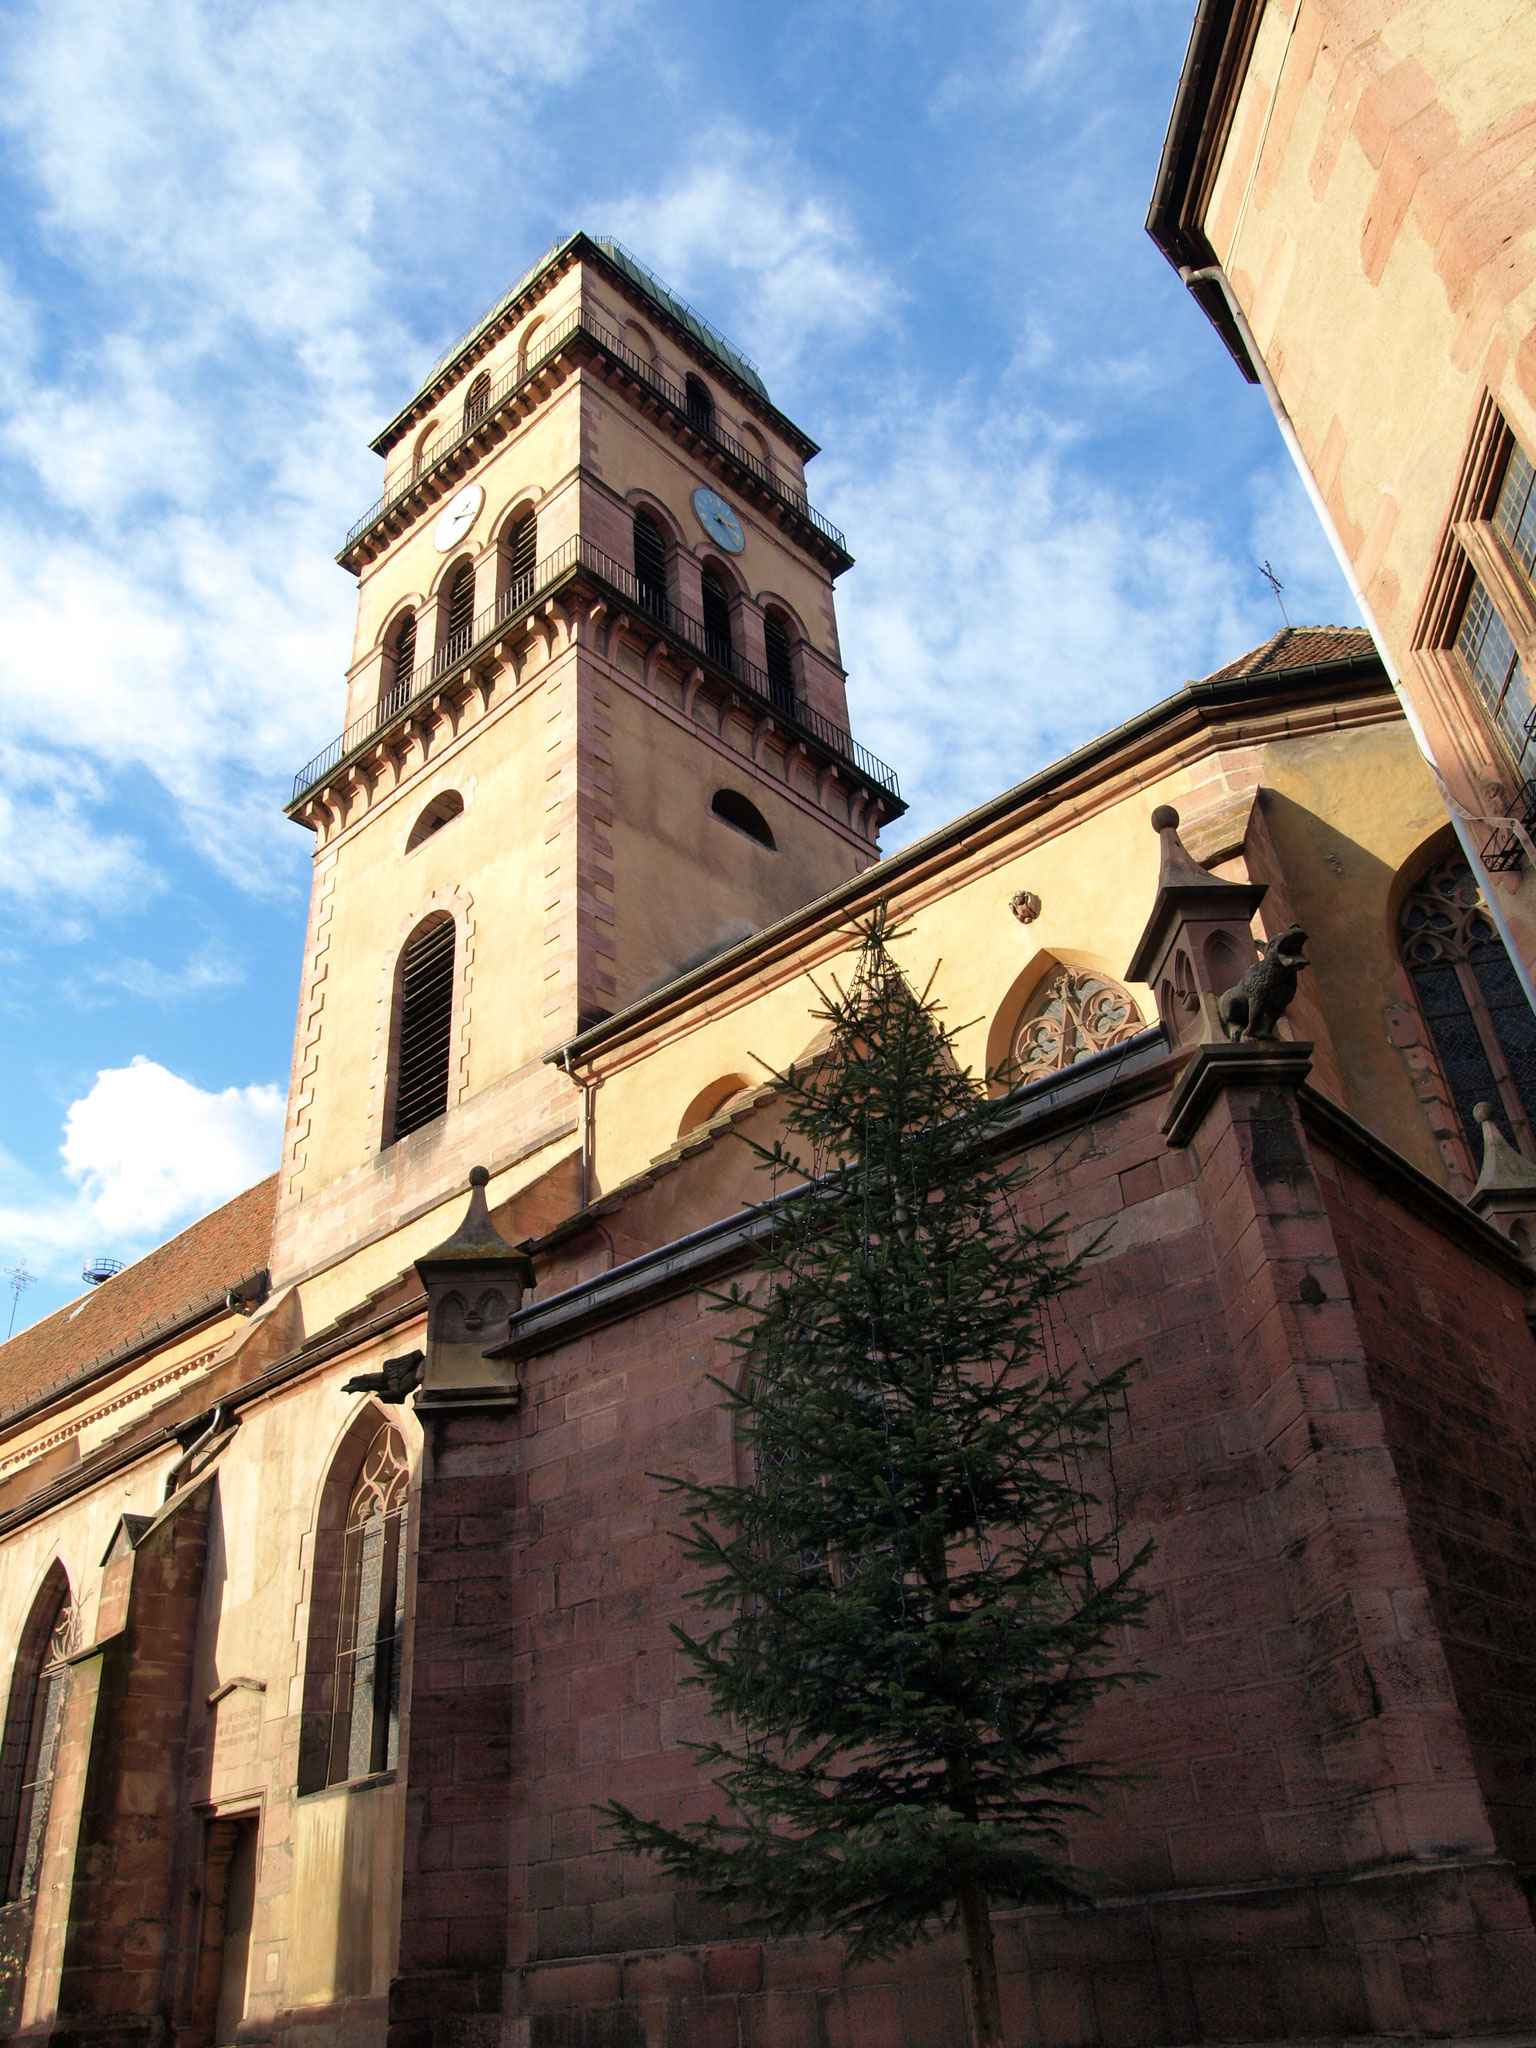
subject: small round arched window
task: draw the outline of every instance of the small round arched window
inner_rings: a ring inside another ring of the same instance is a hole
[[[462,797],[457,791],[449,790],[441,793],[430,802],[420,815],[410,831],[405,850],[409,853],[465,810]]]
[[[731,789],[723,788],[715,792],[711,807],[713,814],[771,850],[775,850],[776,842],[766,819],[753,803],[740,793]]]

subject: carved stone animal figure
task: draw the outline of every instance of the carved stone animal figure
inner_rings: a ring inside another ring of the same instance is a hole
[[[1260,958],[1247,970],[1235,986],[1219,997],[1219,1016],[1228,1037],[1240,1040],[1274,1039],[1276,1026],[1296,994],[1299,970],[1311,964],[1302,953],[1308,934],[1295,922],[1262,946]]]
[[[342,1386],[341,1393],[364,1392],[376,1393],[383,1404],[399,1406],[420,1383],[421,1370],[425,1362],[425,1354],[419,1349],[398,1357],[384,1360],[378,1372],[358,1374]]]

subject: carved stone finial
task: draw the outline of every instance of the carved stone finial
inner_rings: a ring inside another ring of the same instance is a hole
[[[1234,883],[1213,875],[1193,859],[1178,834],[1179,814],[1171,805],[1158,805],[1150,819],[1162,842],[1158,885],[1149,920],[1127,970],[1127,979],[1152,986],[1171,1046],[1176,1048],[1194,1041],[1222,1042],[1226,1035],[1218,1013],[1219,991],[1232,985],[1254,959],[1250,920],[1266,892],[1266,885]]]
[[[1026,925],[1036,920],[1042,912],[1042,900],[1038,895],[1026,889],[1021,889],[1009,898],[1009,909],[1020,923]]]
[[[1299,971],[1311,964],[1302,953],[1308,934],[1294,921],[1288,928],[1263,944],[1259,959],[1248,968],[1237,983],[1221,995],[1218,1006],[1221,1025],[1229,1038],[1252,1041],[1275,1038],[1277,1025],[1297,992]]]
[[[488,1169],[478,1164],[469,1172],[470,1202],[462,1222],[452,1236],[427,1255],[430,1260],[523,1259],[501,1236],[491,1220],[485,1192],[490,1176]],[[526,1284],[533,1285],[531,1277]]]
[[[1517,1191],[1530,1195],[1536,1189],[1536,1164],[1527,1159],[1504,1135],[1497,1121],[1500,1111],[1498,1105],[1485,1101],[1475,1104],[1473,1114],[1482,1131],[1483,1155],[1475,1193],[1511,1193]]]
[[[505,1240],[492,1222],[487,1202],[488,1169],[478,1165],[469,1174],[470,1203],[459,1227],[448,1239],[415,1262],[427,1296],[427,1342],[416,1405],[419,1412],[467,1402],[493,1406],[515,1406],[518,1395],[513,1367],[485,1359],[486,1339],[518,1311],[537,1278],[530,1258]]]
[[[1482,1131],[1483,1155],[1478,1179],[1467,1205],[1515,1243],[1529,1260],[1536,1240],[1536,1166],[1505,1137],[1498,1124],[1499,1106],[1489,1102],[1478,1102],[1472,1112]]]

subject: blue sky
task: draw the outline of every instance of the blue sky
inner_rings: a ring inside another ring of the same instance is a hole
[[[275,1165],[306,901],[309,838],[280,815],[290,774],[339,726],[354,589],[332,553],[380,482],[367,442],[441,351],[549,242],[577,227],[618,236],[759,362],[775,400],[822,443],[810,495],[846,531],[857,562],[838,587],[855,729],[899,770],[913,809],[886,844],[925,830],[1274,631],[1281,620],[1257,563],[1274,562],[1294,621],[1354,617],[1268,416],[1141,229],[1193,0],[971,1],[964,9],[887,0],[432,2],[408,6],[303,0],[17,0],[0,19],[0,1016],[7,1080],[0,1134],[0,1268],[28,1267],[18,1328],[77,1292],[85,1255],[133,1256]]]

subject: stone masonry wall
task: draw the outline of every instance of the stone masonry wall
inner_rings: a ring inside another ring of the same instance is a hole
[[[1156,1540],[1154,1624],[1126,1647],[1156,1674],[1153,1684],[1103,1705],[1087,1739],[1137,1773],[1073,1839],[1073,1853],[1100,1911],[1002,1915],[998,1934],[1010,2023],[1019,2038],[1057,2044],[1471,2031],[1515,2024],[1536,2004],[1536,1941],[1520,1890],[1498,1855],[1445,1659],[1320,1177],[1290,1090],[1227,1089],[1182,1152],[1158,1128],[1174,1063],[1144,1095],[1042,1139],[1034,1154],[1039,1215],[1069,1214],[1077,1238],[1110,1232],[1056,1337],[1104,1366],[1137,1359],[1125,1432],[1101,1481],[1116,1486],[1133,1541]],[[954,1951],[946,1941],[897,1963],[849,1972],[830,1942],[759,1943],[606,1842],[593,1806],[612,1796],[668,1820],[705,1813],[714,1795],[684,1745],[705,1731],[704,1702],[681,1686],[669,1625],[686,1614],[680,1556],[654,1472],[729,1473],[737,1454],[709,1376],[727,1365],[708,1303],[688,1293],[525,1362],[525,1407],[507,1444],[445,1443],[443,1521],[424,1520],[421,1595],[446,1630],[450,1587],[509,1573],[507,1634],[455,1750],[443,1732],[411,1754],[411,1803],[426,1824],[407,1856],[402,1971],[394,2002],[397,2048],[479,2041],[489,2021],[491,1925],[416,1924],[417,1900],[478,1892],[507,1904],[505,2015],[528,2048],[651,2042],[961,2047],[965,2037]],[[1437,1241],[1451,1293],[1478,1288],[1482,1271],[1450,1241]],[[491,1767],[490,1695],[504,1686],[507,1776]],[[450,1669],[451,1636],[427,1653],[420,1609],[417,1654]],[[477,1783],[452,1790],[464,1756],[480,1745]],[[464,1947],[460,1992],[449,1996],[456,1939]],[[1360,1210],[1359,1241],[1373,1243],[1371,1210]]]
[[[1370,1380],[1409,1509],[1413,1540],[1499,1849],[1528,1873],[1536,1863],[1536,1783],[1531,1776],[1531,1731],[1536,1722],[1536,1641],[1532,1629],[1532,1589],[1536,1582],[1536,1370],[1519,1287],[1459,1255],[1433,1228],[1384,1197],[1359,1171],[1322,1156],[1319,1172],[1367,1351]]]

